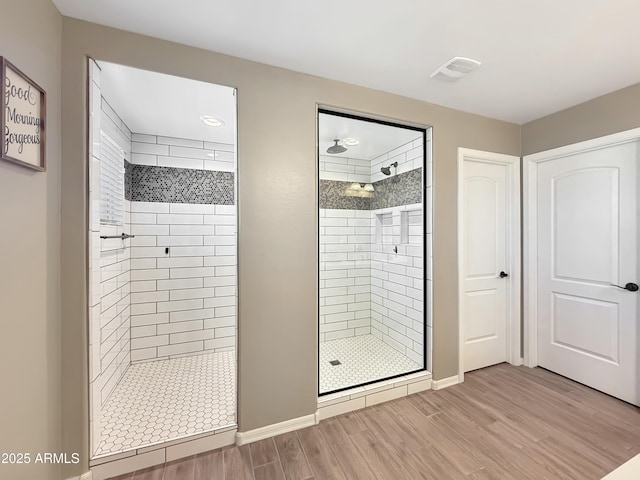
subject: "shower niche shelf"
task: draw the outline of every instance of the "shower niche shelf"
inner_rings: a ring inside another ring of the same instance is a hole
[[[409,243],[409,229],[411,221],[410,212],[421,212],[421,207],[408,208],[407,206],[387,208],[379,211],[374,211],[375,217],[375,243],[385,245],[400,245]]]

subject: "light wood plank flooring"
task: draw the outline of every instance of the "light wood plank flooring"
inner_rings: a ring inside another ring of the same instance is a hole
[[[121,477],[117,480],[266,480],[438,479],[485,480],[598,479],[640,452],[640,409],[544,370],[503,364],[465,374],[465,383],[439,391],[428,391],[323,421],[319,425],[240,447],[229,447]]]

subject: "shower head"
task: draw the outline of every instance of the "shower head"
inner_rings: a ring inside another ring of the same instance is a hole
[[[391,174],[391,170],[390,169],[392,166],[397,169],[398,163],[399,162],[394,162],[387,167],[382,167],[381,170],[382,173],[387,176]]]
[[[347,149],[347,148],[341,145],[338,145],[339,140],[338,139],[334,139],[335,144],[327,149],[326,152],[330,154],[335,154],[342,153],[348,150]]]

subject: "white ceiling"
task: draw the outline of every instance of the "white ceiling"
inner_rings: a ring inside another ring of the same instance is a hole
[[[235,144],[235,100],[233,88],[138,69],[108,62],[98,61],[101,71],[101,93],[127,125],[132,132]],[[354,146],[347,146],[348,151],[334,156],[354,158],[369,160],[420,137],[421,132],[362,120],[320,113],[318,122],[320,154],[324,154],[329,146],[334,144],[334,139],[339,139],[342,145],[345,138],[356,138],[361,142]],[[203,124],[199,117],[204,114],[210,114],[225,121],[225,126],[212,128]]]
[[[518,123],[523,123],[640,81],[640,2],[636,0],[539,0],[534,1],[476,0],[429,1],[425,0],[327,0],[316,2],[293,0],[135,0],[52,0],[64,15],[320,76],[387,91],[474,113]],[[470,57],[482,61],[482,67],[456,83],[442,82],[429,78],[430,73],[452,56]]]
[[[318,136],[319,154],[337,157],[345,157],[366,160],[371,160],[382,154],[390,151],[420,137],[422,132],[377,123],[328,114],[320,113],[318,121]],[[339,144],[346,147],[348,151],[338,154],[327,154],[326,149],[334,144],[334,139],[340,139]],[[354,146],[344,145],[344,138],[354,138],[361,142]]]
[[[101,69],[101,93],[126,124],[132,132],[231,144],[235,144],[236,107],[233,88],[138,69],[97,60]],[[224,121],[226,125],[219,127],[208,127],[200,119],[200,115],[210,115]]]

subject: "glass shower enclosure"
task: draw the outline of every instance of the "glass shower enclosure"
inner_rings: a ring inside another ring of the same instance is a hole
[[[319,396],[426,369],[428,343],[425,278],[427,263],[427,212],[425,208],[427,129],[318,109],[319,297]]]

